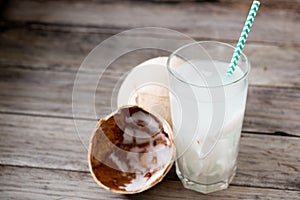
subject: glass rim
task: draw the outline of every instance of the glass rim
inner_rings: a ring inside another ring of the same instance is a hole
[[[246,66],[246,70],[243,76],[239,77],[239,78],[228,83],[214,86],[205,86],[192,83],[183,80],[175,74],[171,68],[170,63],[171,59],[180,51],[188,47],[196,44],[213,43],[229,47],[234,50],[235,50],[235,47],[229,44],[224,42],[215,41],[211,40],[213,41],[206,40],[208,41],[198,41],[186,44],[177,49],[169,56],[168,55],[167,64],[167,68],[170,74],[176,78],[177,80],[181,82],[195,87],[202,88],[216,88],[229,86],[239,82],[247,77],[249,73],[251,66],[249,61],[246,55],[242,52],[241,53],[241,57],[242,55],[245,59]],[[226,76],[226,74],[223,75]]]

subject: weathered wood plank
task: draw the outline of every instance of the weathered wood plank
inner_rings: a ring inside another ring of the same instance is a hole
[[[87,173],[71,172],[56,170],[52,170],[29,168],[21,168],[17,167],[1,166],[0,169],[0,182],[1,188],[0,197],[3,199],[9,199],[13,198],[26,200],[39,199],[95,199],[99,200],[114,199],[150,199],[160,199],[164,200],[171,199],[195,199],[197,198],[210,200],[215,199],[226,199],[224,200],[234,199],[299,199],[299,191],[280,190],[261,188],[230,186],[229,189],[207,195],[203,195],[190,190],[184,189],[179,181],[164,180],[153,188],[142,193],[134,195],[124,195],[112,193],[101,188],[93,181],[91,176]]]
[[[216,39],[226,39],[237,40],[239,35],[249,8],[249,5],[238,4],[235,6],[225,4],[203,2],[199,3],[173,4],[155,4],[147,2],[111,1],[104,3],[93,1],[72,1],[72,3],[65,1],[39,1],[33,0],[17,1],[9,1],[6,11],[3,15],[4,19],[16,21],[62,24],[68,24],[86,26],[98,26],[103,27],[125,29],[137,27],[154,26],[170,28],[181,31],[191,36],[196,37]],[[275,10],[265,9],[263,5],[259,13],[252,31],[249,37],[249,41],[258,41],[282,43],[300,44],[299,34],[294,34],[300,31],[298,10],[294,11],[288,10]]]
[[[290,88],[271,88],[253,87],[249,87],[246,109],[243,130],[248,131],[258,131],[263,130],[271,132],[281,132],[292,133],[299,136],[300,124],[298,120],[300,117],[300,89]]]
[[[102,41],[108,38],[112,34],[91,34],[72,32],[55,31],[51,30],[51,26],[46,26],[47,30],[38,30],[24,26],[18,27],[7,27],[3,26],[3,30],[0,34],[0,65],[19,66],[25,68],[42,69],[46,69],[58,71],[77,71],[81,63],[91,50]],[[257,85],[296,87],[300,87],[300,82],[298,77],[300,77],[300,46],[281,46],[249,43],[245,48],[245,52],[248,56],[252,64],[250,84]],[[118,73],[123,72],[138,64],[150,58],[163,55],[167,56],[169,54],[158,50],[144,49],[127,54],[114,62],[110,67],[111,71]],[[141,36],[145,40],[157,37],[161,39],[163,35],[159,36]],[[116,47],[112,47],[104,52],[113,52]],[[135,34],[131,37],[137,37]],[[170,38],[165,37],[167,41]]]
[[[72,99],[73,83],[75,79],[75,74],[66,72],[44,71],[14,68],[1,68],[0,69],[0,112],[8,112],[32,114],[73,118],[72,111]],[[299,136],[300,124],[300,88],[268,87],[264,87],[250,86],[245,118],[244,123],[244,131],[270,132],[282,131]],[[93,119],[102,117],[112,112],[111,101],[112,91],[118,80],[117,74],[111,75],[112,71],[107,71],[104,75],[99,84],[95,93],[91,80],[99,77],[97,74],[84,74],[79,90],[79,96],[76,106],[78,112],[74,117]],[[87,99],[88,94],[94,94],[96,99],[95,108],[97,116],[94,115],[94,105],[91,105],[91,99]]]
[[[261,4],[265,7],[267,8],[278,9],[284,9],[299,10],[300,8],[300,1],[298,0],[288,0],[290,1],[282,0],[260,0]],[[203,2],[222,3],[231,4],[234,6],[241,6],[241,5],[245,6],[249,6],[252,2],[252,0],[246,0],[242,1],[238,0],[151,0],[152,2],[161,3],[179,3],[194,2],[199,3]],[[143,0],[133,0],[136,1],[145,1]]]
[[[87,152],[89,139],[97,121],[82,121],[82,123],[90,125],[84,127],[80,126],[77,126],[79,133],[77,133],[74,121],[70,119],[65,119],[41,117],[37,117],[21,115],[0,114],[0,126],[1,132],[0,136],[1,140],[0,146],[1,164],[37,167],[46,168],[83,171],[88,171]]]
[[[23,116],[7,114],[0,114],[0,127],[1,131],[0,140],[5,142],[0,143],[0,156],[2,165],[12,165],[69,170],[88,171],[86,146],[92,131],[97,122],[79,120],[79,136],[77,134],[73,120],[31,116]],[[242,134],[240,145],[240,151],[238,161],[238,168],[237,175],[233,182],[234,185],[283,189],[300,190],[300,157],[298,153],[300,149],[299,143],[300,138],[251,134]],[[174,169],[166,176],[170,180],[177,180]]]
[[[238,165],[237,176],[234,182],[239,185],[243,183],[249,186],[271,187],[280,188],[300,189],[300,155],[296,152],[300,152],[300,138],[294,138],[290,140],[286,137],[275,136],[267,137],[267,136],[242,134],[242,137],[240,143],[240,148],[238,160]],[[276,179],[276,187],[273,183],[272,179]],[[284,188],[280,186],[285,185]],[[291,175],[287,174],[291,173]]]

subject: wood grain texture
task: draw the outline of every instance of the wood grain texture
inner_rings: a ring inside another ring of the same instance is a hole
[[[253,87],[249,86],[248,95],[243,129],[249,131],[256,131],[260,132],[262,130],[273,132],[279,132],[292,133],[299,136],[300,124],[298,121],[300,114],[300,90],[295,88],[277,88]]]
[[[97,33],[91,34],[76,32],[67,32],[61,29],[53,31],[54,26],[30,27],[26,26],[14,27],[10,27],[3,25],[3,30],[0,34],[0,65],[17,66],[25,68],[30,68],[39,70],[43,69],[59,71],[77,71],[81,63],[91,50],[97,45],[113,34],[103,34]],[[250,80],[250,84],[255,85],[279,86],[292,87],[300,87],[300,81],[298,77],[300,77],[300,47],[287,45],[273,45],[250,43],[245,47],[245,52],[249,59],[252,65]],[[126,54],[114,62],[109,68],[112,69],[112,73],[123,73],[140,63],[148,59],[158,56],[168,56],[169,52],[164,52],[152,49],[145,49]],[[142,35],[138,36],[134,35],[128,37],[140,37],[145,40],[158,38],[172,41],[173,40],[163,35],[152,35],[148,36]],[[104,51],[107,53],[113,52],[116,47],[112,46]]]
[[[262,5],[244,51],[250,59],[252,66],[248,99],[240,146],[237,175],[228,190],[205,195],[184,189],[176,175],[174,166],[163,181],[152,189],[141,194],[129,196],[115,194],[101,189],[93,180],[88,171],[87,160],[87,147],[91,133],[99,118],[110,113],[115,105],[111,105],[112,91],[122,75],[134,66],[147,59],[158,56],[169,55],[169,53],[151,49],[131,53],[116,60],[104,73],[97,87],[93,88],[91,80],[100,77],[93,71],[82,71],[83,78],[78,90],[80,94],[76,102],[77,111],[74,120],[72,110],[72,89],[78,67],[88,53],[98,44],[113,35],[129,28],[152,26],[166,27],[180,31],[199,40],[218,40],[235,44],[240,32],[252,0],[241,1],[237,0],[190,0],[186,1],[178,0],[125,1],[93,0],[63,0],[59,1],[47,0],[0,1],[0,189],[0,199],[147,199],[292,199],[300,199],[300,78],[300,20],[300,0],[262,0]],[[124,40],[131,38],[150,40],[160,40],[164,37],[170,45],[175,38],[169,35],[149,33],[145,35],[128,35]],[[87,98],[88,94],[95,94],[95,105]],[[108,55],[119,46],[112,46],[105,51]]]
[[[122,30],[137,27],[154,26],[170,28],[181,31],[193,37],[208,38],[219,40],[226,39],[237,40],[248,12],[249,6],[237,3],[235,7],[224,4],[203,2],[199,3],[171,4],[155,4],[147,2],[117,1],[118,2],[111,1],[104,3],[93,1],[43,1],[30,0],[18,1],[9,1],[6,11],[3,15],[5,20],[9,20],[27,22],[50,23],[65,25],[66,24],[85,26],[94,26],[106,28],[115,28]],[[293,34],[299,31],[299,10],[276,10],[264,9],[263,5],[256,19],[255,24],[249,37],[249,41],[270,42],[281,43],[300,44],[299,34]]]
[[[77,171],[88,171],[87,160],[87,153],[86,148],[93,129],[97,122],[95,121],[78,120],[77,127],[79,132],[76,131],[73,120],[69,119],[60,119],[44,117],[30,116],[23,116],[8,114],[0,114],[0,126],[1,132],[0,139],[5,142],[0,143],[0,156],[2,165],[11,165],[68,170]],[[240,151],[238,159],[238,168],[237,175],[233,182],[234,185],[245,186],[274,188],[281,189],[300,190],[300,157],[298,153],[300,149],[299,143],[300,138],[251,134],[242,134],[240,145]],[[167,175],[167,179],[179,181],[174,169]]]
[[[69,170],[88,171],[88,154],[87,152],[89,139],[94,128],[97,122],[93,121],[88,122],[84,121],[84,125],[89,124],[91,126],[78,126],[80,135],[77,132],[74,121],[70,119],[49,118],[41,117],[36,117],[21,115],[10,115],[0,114],[0,126],[1,132],[0,136],[1,140],[0,147],[0,156],[2,165],[7,164],[23,166],[37,167]]]
[[[300,1],[298,0],[288,0],[290,1],[282,0],[260,0],[261,4],[264,8],[275,9],[281,9],[299,10],[300,8]],[[217,3],[231,4],[233,6],[247,6],[251,5],[252,1],[253,0],[246,0],[242,1],[238,0],[150,0],[150,1],[158,3],[182,3],[191,2],[200,3],[204,2]],[[143,0],[132,0],[135,1],[145,1]]]
[[[3,199],[31,199],[53,199],[57,200],[62,199],[95,199],[99,200],[116,199],[120,200],[135,199],[147,199],[145,200],[159,199],[163,200],[170,199],[208,199],[206,200],[222,199],[226,200],[233,199],[247,199],[251,200],[256,199],[299,199],[299,191],[278,190],[263,188],[242,187],[236,186],[230,186],[228,190],[218,192],[207,195],[202,195],[193,191],[184,189],[179,181],[164,180],[152,189],[136,195],[124,195],[112,193],[101,188],[93,182],[92,178],[88,173],[54,170],[27,168],[4,166],[0,166],[0,185],[3,192],[0,193],[0,197]]]
[[[75,78],[75,73],[24,69],[10,67],[6,68],[2,67],[0,70],[0,112],[9,112],[41,115],[73,118],[72,108],[72,97],[73,85]],[[267,87],[249,86],[248,99],[243,131],[272,132],[280,131],[299,136],[300,124],[300,95],[299,88]],[[116,97],[112,91],[123,73],[111,75],[112,71],[108,70],[103,75],[95,92],[91,81],[100,77],[96,74],[82,74],[82,81],[78,90],[79,97],[73,103],[76,103],[76,118],[81,118],[96,119],[109,114],[116,108],[116,105],[111,103],[116,101]],[[92,98],[87,98],[89,94],[95,94],[95,105]]]

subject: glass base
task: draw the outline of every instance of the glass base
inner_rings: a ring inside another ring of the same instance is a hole
[[[233,179],[236,173],[236,167],[233,171],[235,172],[226,180],[219,182],[211,184],[205,184],[192,181],[186,178],[176,169],[177,176],[179,177],[184,187],[187,189],[193,190],[201,193],[206,194],[222,190],[227,189],[229,185]]]

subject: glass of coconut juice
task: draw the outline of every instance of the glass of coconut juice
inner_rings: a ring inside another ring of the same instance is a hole
[[[234,52],[235,48],[229,44],[213,41],[203,41],[186,45],[177,50],[168,58],[167,65],[169,76],[171,109],[174,134],[177,151],[176,168],[177,174],[186,188],[198,191],[204,193],[208,193],[227,188],[236,173],[238,149],[246,102],[250,64],[246,56],[242,53],[234,73],[230,76],[226,75],[230,60]]]

